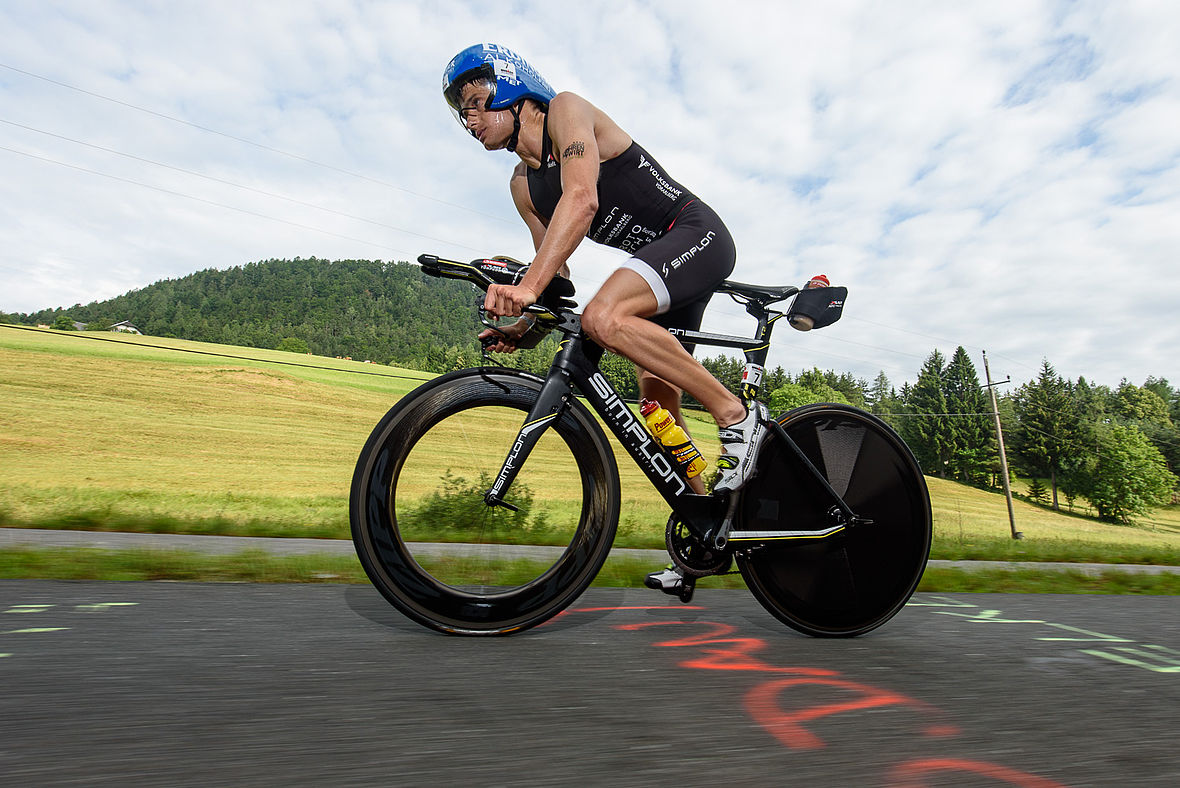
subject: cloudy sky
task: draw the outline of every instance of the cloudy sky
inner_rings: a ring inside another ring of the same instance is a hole
[[[271,258],[309,257],[411,260],[423,251],[466,259],[500,252],[528,259],[532,246],[507,197],[512,154],[486,152],[457,126],[440,96],[440,71],[459,49],[484,40],[520,51],[559,90],[574,90],[604,109],[684,184],[720,211],[737,240],[739,260],[734,280],[796,285],[821,272],[851,289],[843,321],[821,332],[780,331],[772,362],[792,371],[817,365],[871,379],[881,370],[896,384],[913,380],[930,350],[966,347],[983,376],[981,350],[987,350],[994,377],[1029,381],[1045,358],[1063,375],[1114,385],[1155,375],[1180,385],[1180,132],[1180,4],[1165,2],[726,2],[467,2],[323,0],[276,3],[11,0],[0,8],[0,311],[20,312],[103,299],[164,279]],[[619,258],[586,242],[571,263],[583,298],[602,282]],[[717,299],[705,328],[744,331],[751,322],[734,303]]]

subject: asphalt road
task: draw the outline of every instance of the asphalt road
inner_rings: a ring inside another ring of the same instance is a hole
[[[742,591],[702,589],[691,607],[644,589],[591,589],[570,612],[540,628],[511,638],[477,639],[438,635],[403,619],[369,586],[0,581],[0,780],[12,786],[113,785],[550,786],[554,785],[1173,786],[1180,784],[1180,754],[1175,745],[1180,689],[1180,616],[1174,597],[922,595],[882,629],[854,640],[813,640],[783,628]]]

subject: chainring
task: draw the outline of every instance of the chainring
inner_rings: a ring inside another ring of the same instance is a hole
[[[675,564],[688,576],[699,577],[724,573],[730,566],[733,556],[728,552],[708,548],[699,541],[674,513],[668,520],[665,533],[667,549]]]

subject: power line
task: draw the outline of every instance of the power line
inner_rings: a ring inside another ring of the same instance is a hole
[[[920,359],[923,357],[915,354],[890,348],[881,347],[833,336],[827,337],[825,335],[824,339],[831,341],[854,345],[868,349],[892,353],[903,356]]]
[[[300,161],[401,191],[414,196],[466,211],[509,224],[514,222],[473,209],[429,196],[377,179],[320,162],[301,155],[292,153],[195,123],[85,89],[0,62],[0,67],[33,78],[172,122],[181,124]],[[396,230],[437,242],[458,246],[481,253],[482,251],[467,245],[435,238],[411,231],[318,206],[198,173],[66,137],[8,121],[3,122],[60,139],[169,169],[204,178],[271,197],[284,200],[378,226]],[[247,211],[241,211],[249,214],[305,228],[405,254],[412,258],[416,256],[405,251],[366,241]],[[842,342],[891,353],[918,358],[919,356],[887,348],[882,348],[829,336],[830,341]],[[159,190],[232,210],[240,210],[222,204],[166,190]],[[833,358],[865,364],[867,360],[828,353],[824,353],[824,358]],[[159,188],[82,168],[73,168],[150,188]],[[736,317],[736,312],[723,309],[715,310]],[[48,159],[43,160],[69,167],[74,166]],[[902,330],[895,327],[863,321],[870,324]]]
[[[228,139],[295,160],[389,188],[423,199],[479,215],[496,221],[514,225],[513,221],[462,205],[417,192],[396,184],[315,160],[311,158],[284,150],[164,113],[124,101],[93,91],[4,63],[0,62],[1,67],[16,73],[130,109],[175,123],[181,124],[204,132],[217,135]],[[851,317],[852,320],[883,328],[899,331],[939,342],[954,342],[946,338],[903,329],[893,325],[883,324],[861,318]],[[1035,369],[1035,367],[999,353],[992,354],[1027,369]],[[869,348],[907,355],[914,355],[886,348],[880,348],[864,345]],[[842,341],[852,344],[861,344],[832,337],[833,341]],[[866,363],[863,359],[844,359]],[[471,249],[468,245],[457,244],[464,248]],[[363,221],[370,221],[357,217],[349,217]],[[376,222],[369,222],[381,226],[390,227]],[[280,195],[267,195],[287,199]],[[412,231],[401,230],[415,235]],[[448,241],[444,243],[455,243]]]
[[[457,246],[478,252],[474,248],[430,236],[411,230],[328,208],[285,196],[182,168],[86,142],[0,118],[0,122],[75,144],[166,169],[218,183],[272,198],[283,200],[295,204],[376,226],[404,233],[428,240]]]
[[[1064,438],[1056,434],[1025,423],[1023,419],[1017,418],[1019,429],[1035,432],[1053,439],[1064,445],[1080,449],[1092,454],[1100,459],[1105,458],[1096,448],[1092,449],[1087,445],[1073,438]],[[1155,439],[1138,430],[1151,444],[1160,444],[1175,447],[1179,447],[1180,443],[1165,439]],[[1058,411],[1053,411],[1079,420],[1083,417],[1076,416]]]
[[[1087,418],[1084,415],[1057,410],[1041,404],[1037,404],[1038,408],[1064,417],[1073,421],[1081,421]],[[1180,447],[1180,443],[1171,440],[1163,439],[1155,439],[1147,436],[1152,442],[1166,445]],[[1055,439],[1064,441],[1069,439],[1063,439],[1050,433],[1031,427],[1026,428],[1032,429]],[[1018,419],[1023,426],[1023,420],[1018,415]],[[1130,419],[1128,421],[1139,421]]]
[[[403,254],[413,254],[400,249],[299,223],[236,207],[129,179],[117,176],[11,148],[0,146],[0,150],[6,151],[71,169],[134,185],[221,208],[311,231]]]
[[[1054,434],[1029,425],[1026,425],[1022,422],[1018,425],[1021,430],[1026,430],[1038,433],[1054,439],[1064,445],[1091,454],[1101,460],[1106,458],[1098,451],[1097,447],[1092,448],[1074,439],[1064,438]]]
[[[892,330],[911,335],[933,340],[940,343],[951,344],[958,346],[969,347],[975,350],[982,350],[982,348],[967,343],[957,342],[948,338],[931,335],[906,329],[893,325],[879,323],[862,318],[852,317],[851,320],[855,322],[859,322],[878,327]],[[991,355],[993,355],[1007,360],[1020,366],[1035,370],[1037,368],[995,352]]]
[[[216,135],[305,163],[403,192],[407,194],[508,224],[515,224],[509,220],[468,207],[416,192],[395,184],[328,164],[319,161],[182,119],[94,92],[0,62],[0,67],[33,78],[172,122],[188,126],[198,130]]]
[[[409,189],[399,185],[312,159],[308,157],[225,132],[200,124],[102,94],[1,62],[0,67],[16,73],[111,103],[171,122],[184,125],[208,133],[213,134],[278,155],[345,175],[396,190],[429,201],[468,212],[506,224],[515,225],[513,221],[462,205],[444,200]],[[156,162],[107,149],[99,148],[103,150],[167,168],[206,178],[275,198],[287,200],[291,202],[375,225],[392,229],[436,241],[440,240],[411,231],[325,208],[289,198],[236,184]],[[861,322],[881,328],[885,328],[933,340],[937,342],[954,343],[954,340],[900,328],[894,325],[883,324],[851,316],[851,320]],[[325,233],[346,239],[407,254],[404,250],[395,249],[371,242],[345,236],[260,214],[250,214],[265,218]],[[881,348],[835,337],[828,337],[832,341],[843,342],[862,346],[871,349],[919,358],[918,356],[889,348]],[[993,353],[998,357],[1025,368],[1035,369],[1035,367],[999,353]],[[832,357],[864,364],[873,364],[869,360],[825,354]],[[193,197],[189,198],[232,210],[242,210]],[[475,249],[473,247],[451,241],[440,241],[440,242],[459,246],[466,249]],[[63,137],[59,138],[85,145],[89,144]],[[32,131],[41,131],[25,126]],[[900,370],[900,368],[892,367],[890,368]],[[728,312],[731,316],[736,313]],[[135,184],[143,186],[147,184]],[[479,249],[476,253],[482,253]],[[412,258],[413,254],[408,255]]]

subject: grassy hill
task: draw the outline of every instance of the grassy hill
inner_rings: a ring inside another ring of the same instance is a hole
[[[152,337],[30,330],[0,325],[0,507],[0,525],[13,526],[347,538],[347,493],[357,453],[376,421],[396,400],[431,375],[425,373],[331,358]],[[1180,511],[1164,509],[1135,527],[1120,527],[1017,502],[1017,525],[1027,538],[1017,543],[1011,539],[1003,495],[931,478],[937,557],[1115,560],[1180,564]],[[667,509],[626,456],[616,447],[625,495],[619,545],[660,547]],[[720,447],[703,439],[701,449],[711,461]],[[712,435],[705,417],[695,435]]]

